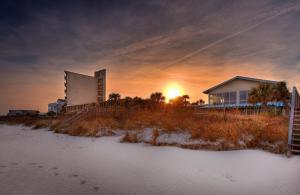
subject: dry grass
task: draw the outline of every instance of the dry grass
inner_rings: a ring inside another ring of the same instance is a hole
[[[254,115],[243,115],[238,112],[233,112],[227,113],[225,118],[223,112],[213,111],[207,112],[203,114],[195,113],[195,111],[173,110],[165,112],[157,111],[146,111],[145,110],[132,113],[122,112],[111,115],[99,117],[94,117],[73,123],[70,127],[67,133],[71,135],[94,136],[103,129],[141,130],[148,127],[162,130],[167,133],[174,132],[188,131],[191,135],[192,139],[202,139],[202,140],[214,142],[218,140],[223,140],[223,149],[234,148],[262,148],[267,147],[265,143],[274,144],[279,144],[276,148],[276,152],[283,152],[286,148],[288,129],[288,117],[280,116],[271,116],[266,114]],[[129,142],[138,142],[135,138],[130,135],[126,135],[123,141]],[[155,144],[156,139],[159,135],[159,131],[154,131],[153,136],[153,144]]]
[[[90,117],[75,121],[63,128],[59,128],[66,118],[48,120],[24,119],[10,122],[12,123],[19,123],[37,128],[49,127],[57,133],[64,133],[75,136],[98,136],[101,131],[109,131],[117,129],[126,130],[134,130],[138,131],[147,128],[159,129],[166,133],[186,131],[190,133],[192,139],[200,139],[206,141],[215,142],[222,139],[222,145],[218,149],[260,148],[282,153],[286,150],[288,131],[288,116],[273,116],[265,114],[255,115],[243,115],[238,112],[228,112],[225,117],[222,111],[210,111],[203,113],[199,113],[199,111],[185,110],[151,111],[147,110],[128,113],[124,111],[95,117]],[[126,134],[123,140],[125,142],[138,142],[136,134]],[[152,135],[153,139],[152,144],[156,145],[156,140],[159,135],[159,131],[155,130]],[[190,148],[197,148],[200,146],[182,146]]]
[[[222,119],[223,115],[215,113],[205,116],[198,122],[192,125],[189,130],[193,138],[195,139],[199,138],[205,140],[211,141],[215,141],[220,139],[224,139],[225,149],[229,144],[233,144],[238,148],[246,147],[244,148],[260,148],[270,150],[274,152],[279,153],[285,152],[287,144],[288,130],[288,118],[281,116],[270,116],[262,114],[260,115],[252,115],[228,114],[227,120]],[[277,145],[273,148],[269,144]]]
[[[153,145],[157,145],[157,142],[156,141],[160,134],[158,130],[156,129],[155,128],[152,132],[152,139],[153,137],[151,145],[152,144]]]
[[[20,124],[25,126],[32,127],[32,129],[35,129],[46,128],[50,126],[57,121],[57,119],[47,118],[28,117],[10,117],[12,118],[7,118],[4,122],[4,124],[13,125],[18,125]]]
[[[139,141],[136,133],[132,134],[126,133],[122,139],[122,142],[134,143],[138,143]]]

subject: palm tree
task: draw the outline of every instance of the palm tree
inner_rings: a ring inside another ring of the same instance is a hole
[[[150,99],[157,104],[158,104],[165,101],[165,98],[161,92],[154,92],[156,93],[152,93],[150,96]]]
[[[206,102],[202,99],[200,99],[199,102],[200,105],[204,105],[205,103]]]
[[[161,92],[154,92],[156,93],[153,93],[150,95],[150,99],[148,103],[149,103],[149,107],[152,108],[158,108],[164,103],[165,99],[165,98]]]
[[[184,105],[185,105],[185,98],[184,100],[183,96],[179,96],[177,97],[176,97],[172,99],[170,99],[171,106],[172,105],[178,107],[180,107]]]
[[[116,101],[120,100],[121,95],[117,93],[113,93],[109,94],[109,100],[112,101]]]
[[[109,94],[109,101],[115,104],[119,102],[121,97],[122,96],[118,93],[113,93]]]
[[[185,106],[187,106],[188,102],[189,103],[188,99],[190,99],[189,95],[183,95],[182,98]]]
[[[272,98],[271,96],[273,89],[273,85],[272,85],[268,83],[262,83],[264,84],[259,84],[256,88],[252,88],[249,93],[248,100],[249,103],[254,103],[252,104],[261,103],[264,108],[270,100],[271,102]]]
[[[280,102],[280,101],[283,102],[285,107],[287,106],[290,98],[290,93],[287,87],[286,82],[279,82],[273,87],[271,100],[273,101]]]
[[[129,97],[125,97],[124,102],[125,108],[130,108],[130,106],[131,106],[133,102],[133,98]]]
[[[143,102],[143,99],[141,97],[137,97],[137,96],[133,98],[133,104],[137,106],[142,106]]]

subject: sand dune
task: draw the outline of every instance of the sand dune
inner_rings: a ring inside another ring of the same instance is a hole
[[[74,137],[53,133],[46,130],[31,130],[25,127],[17,126],[9,126],[1,125],[0,130],[0,194],[11,195],[61,195],[70,194],[74,195],[91,194],[185,194],[221,194],[278,195],[300,195],[299,181],[300,177],[300,155],[289,159],[282,155],[275,155],[267,152],[250,150],[221,152],[188,150],[172,147],[155,147],[142,144],[133,144],[119,143],[120,137],[110,137],[94,138]]]

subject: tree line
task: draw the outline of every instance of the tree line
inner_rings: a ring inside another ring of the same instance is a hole
[[[282,102],[284,106],[284,107],[288,107],[290,102],[291,94],[288,89],[287,86],[286,82],[277,82],[276,84],[264,83],[260,84],[256,87],[251,89],[248,96],[248,102],[254,104],[260,103],[262,107],[266,107],[269,102]]]
[[[150,94],[149,98],[142,98],[137,96],[135,97],[127,97],[121,98],[121,95],[118,93],[111,93],[108,98],[107,103],[114,105],[121,105],[127,108],[133,107],[150,108],[160,108],[163,106],[167,105],[175,107],[199,106],[203,106],[205,103],[205,101],[201,99],[194,102],[190,102],[190,96],[186,94],[186,95],[179,96],[169,100],[169,102],[166,102],[166,98],[162,92],[155,92]],[[279,82],[275,84],[265,83],[260,84],[256,87],[251,89],[248,94],[248,103],[255,105],[260,105],[262,108],[267,107],[268,102],[283,102],[284,107],[288,107],[291,95],[287,87],[286,82]]]
[[[107,102],[111,104],[117,105],[121,105],[127,107],[131,107],[138,106],[144,108],[159,108],[165,105],[169,105],[173,106],[182,107],[192,105],[204,105],[205,101],[201,99],[199,101],[193,102],[192,103],[188,100],[190,100],[190,96],[188,95],[179,96],[172,99],[171,98],[167,104],[166,99],[166,97],[160,92],[154,92],[148,97],[150,98],[142,98],[137,96],[135,97],[129,97],[121,98],[121,95],[118,93],[113,93],[109,94],[108,100]]]

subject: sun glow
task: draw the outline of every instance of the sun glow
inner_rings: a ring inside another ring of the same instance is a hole
[[[182,91],[181,87],[177,85],[173,84],[169,85],[166,88],[165,92],[167,101],[171,101],[169,100],[172,99],[176,97],[181,96],[183,94]]]

